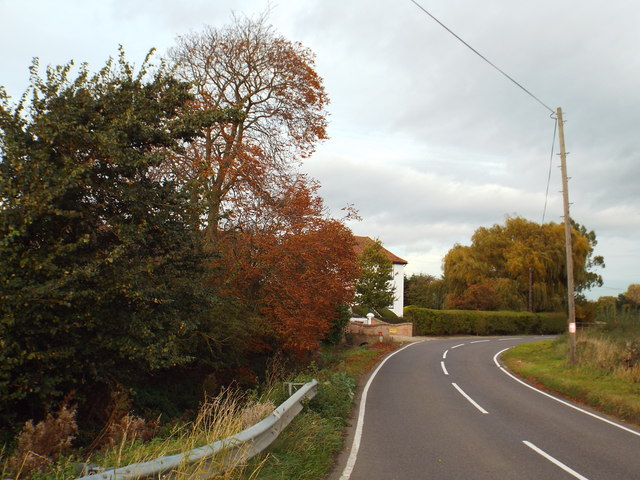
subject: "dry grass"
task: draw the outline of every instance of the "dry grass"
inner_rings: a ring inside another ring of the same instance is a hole
[[[141,439],[145,441],[152,439],[156,435],[160,422],[159,418],[151,421],[132,415],[131,411],[133,402],[127,393],[120,391],[116,391],[111,394],[111,399],[109,409],[109,417],[103,429],[96,437],[86,450],[89,454],[105,450],[119,444],[125,439],[132,441],[137,439]]]
[[[640,383],[640,338],[628,338],[612,337],[596,332],[578,335],[576,354],[578,362],[581,366],[600,369],[608,372],[612,376],[636,383]]]
[[[149,423],[130,414],[112,418],[103,432],[100,442],[105,448],[86,459],[87,463],[101,466],[107,469],[124,467],[136,463],[143,463],[162,457],[188,451],[221,440],[238,433],[269,415],[276,408],[272,402],[256,400],[251,401],[238,391],[229,389],[203,403],[195,420],[191,423],[175,427],[163,437],[144,442],[142,433],[146,431]],[[69,480],[78,477],[72,463],[73,457],[59,457],[68,451],[75,432],[75,412],[64,408],[55,416],[49,415],[46,421],[33,426],[32,422],[28,422],[18,440],[18,448],[8,459],[0,460],[0,479],[5,480],[33,479],[38,480]],[[193,464],[181,464],[172,472],[177,479],[213,478],[226,479],[236,478],[246,469],[242,461],[232,466],[222,453]],[[252,471],[243,473],[250,478],[255,478],[261,467],[261,463],[252,464]]]
[[[32,421],[28,421],[17,438],[17,447],[4,463],[2,479],[9,473],[14,479],[25,478],[30,478],[41,472],[45,472],[52,469],[57,459],[62,455],[70,451],[72,442],[78,431],[76,420],[76,408],[63,405],[55,415],[48,414],[46,419],[34,425]]]
[[[210,478],[215,479],[267,479],[295,478],[316,479],[324,477],[333,460],[333,452],[341,447],[344,422],[341,405],[336,403],[340,398],[348,415],[356,376],[366,372],[387,353],[395,349],[397,345],[377,344],[367,349],[351,349],[336,356],[332,374],[313,371],[313,375],[332,380],[329,385],[323,385],[324,394],[319,395],[313,409],[302,415],[284,431],[279,440],[281,447],[256,457],[247,465],[242,461],[228,469],[229,459],[222,454],[193,465],[181,465],[172,472],[176,479]],[[143,439],[148,423],[131,415],[126,398],[113,398],[114,409],[92,456],[83,461],[109,469],[149,461],[157,458],[191,450],[231,436],[259,422],[276,408],[272,402],[248,398],[236,390],[230,389],[203,404],[196,419],[190,424],[176,426],[170,430],[166,425],[159,436],[149,441]],[[69,480],[79,477],[73,466],[74,457],[63,457],[46,473],[35,473],[32,480]],[[269,383],[273,391],[262,398],[279,396],[278,382],[285,370],[280,359],[270,366]],[[0,460],[0,480],[17,479],[9,470],[7,461]],[[19,478],[29,479],[24,470]],[[214,473],[222,470],[223,466],[227,469],[222,473]],[[309,445],[318,447],[310,450]]]
[[[128,440],[125,433],[120,444],[110,449],[99,459],[100,464],[117,468],[135,463],[144,462],[165,456],[187,451],[222,440],[239,432],[256,423],[271,413],[275,407],[271,402],[247,402],[245,397],[236,390],[226,390],[217,396],[209,399],[202,405],[194,422],[186,426],[176,429],[165,440],[146,443]],[[193,464],[182,464],[172,472],[175,478],[231,478],[244,468],[244,464],[230,465],[229,460],[224,452]]]

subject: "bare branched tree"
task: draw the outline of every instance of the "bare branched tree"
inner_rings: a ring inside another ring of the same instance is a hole
[[[229,26],[219,29],[209,27],[202,32],[179,37],[176,46],[169,55],[182,79],[193,83],[195,98],[193,108],[197,111],[230,112],[229,121],[217,122],[205,129],[205,137],[187,147],[185,155],[175,160],[174,171],[192,181],[205,208],[206,227],[210,241],[215,241],[219,230],[235,226],[242,221],[244,203],[255,205],[257,197],[262,202],[278,194],[272,187],[285,184],[300,160],[311,154],[319,141],[326,138],[327,114],[325,109],[328,99],[319,76],[314,69],[314,55],[310,50],[279,35],[267,22],[266,14],[255,19],[244,17],[236,18]]]

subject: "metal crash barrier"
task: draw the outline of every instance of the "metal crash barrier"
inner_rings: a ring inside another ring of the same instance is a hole
[[[303,408],[302,402],[307,399],[311,399],[316,395],[318,383],[315,379],[305,384],[263,420],[237,434],[204,446],[196,448],[187,452],[161,457],[154,460],[129,465],[81,477],[75,480],[139,480],[151,478],[158,478],[169,479],[173,477],[173,472],[179,468],[183,470],[190,465],[197,466],[196,471],[189,475],[189,479],[206,478],[246,461],[266,449]]]

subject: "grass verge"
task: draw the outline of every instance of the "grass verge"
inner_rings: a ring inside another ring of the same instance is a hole
[[[318,480],[326,477],[333,465],[336,454],[343,449],[346,428],[353,404],[356,386],[361,376],[370,371],[380,360],[383,356],[396,349],[400,345],[380,343],[367,347],[354,348],[337,353],[325,353],[320,362],[321,367],[311,369],[295,381],[306,381],[314,377],[319,380],[319,393],[281,434],[268,451],[254,458],[245,472],[254,471],[256,465],[260,465],[259,479],[264,480]]]
[[[640,427],[640,383],[630,381],[623,376],[618,375],[615,369],[608,366],[599,366],[593,362],[582,361],[575,365],[569,365],[567,358],[567,341],[565,336],[557,339],[519,345],[502,354],[502,361],[512,371],[535,385],[559,394]],[[579,348],[588,349],[591,342],[587,341],[586,337],[578,341]]]

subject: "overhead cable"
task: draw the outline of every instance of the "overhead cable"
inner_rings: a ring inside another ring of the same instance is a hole
[[[415,0],[409,0],[436,22],[467,47],[486,62],[508,79],[521,89],[545,108],[553,114],[554,110],[541,101],[539,98],[534,95],[522,85],[506,73],[471,46],[434,16]]]
[[[555,142],[557,129],[557,118],[555,118],[553,138],[551,148],[548,177],[546,189],[544,207],[542,217],[542,223],[544,223],[547,205],[547,201],[548,197],[550,181],[551,177],[553,159]]]

